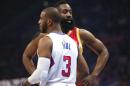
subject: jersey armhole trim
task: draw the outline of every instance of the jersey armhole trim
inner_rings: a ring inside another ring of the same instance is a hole
[[[79,44],[79,46],[78,44],[80,51],[81,49],[81,53],[83,53],[83,49],[82,42],[80,38],[80,34],[79,36],[80,32],[79,34],[79,28],[76,28],[76,33]]]

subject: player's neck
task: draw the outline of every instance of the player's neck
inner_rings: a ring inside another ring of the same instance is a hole
[[[48,33],[53,32],[58,33],[62,33],[62,32],[60,24],[56,23],[55,24],[48,28]]]

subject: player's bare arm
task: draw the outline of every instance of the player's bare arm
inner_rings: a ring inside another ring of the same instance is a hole
[[[26,80],[25,81],[24,83],[23,81],[23,86],[30,86],[31,84],[35,84],[40,82],[41,80],[41,78],[45,80],[45,84],[46,83],[46,79],[47,79],[48,72],[50,65],[50,60],[52,48],[52,42],[50,38],[46,36],[42,38],[41,38],[38,44],[38,51],[37,49],[38,57],[38,62],[36,70],[32,73],[32,75]]]
[[[77,69],[78,67],[77,78],[77,82],[76,83],[80,84],[81,81],[84,77],[89,75],[89,70],[88,65],[85,59],[79,49],[78,58],[78,62]]]
[[[81,41],[82,39],[84,43],[92,50],[96,53],[98,57],[97,60],[96,64],[92,72],[87,78],[89,79],[90,78],[91,79],[96,77],[100,74],[108,60],[109,56],[109,54],[107,49],[104,44],[91,33],[89,31],[82,29],[80,29],[80,33]]]
[[[40,39],[41,38],[46,34],[40,33],[37,35],[36,36],[36,37],[32,39],[25,49],[24,53],[23,54],[23,63],[28,73],[31,74],[34,72],[35,68],[34,64],[32,60],[32,59],[36,54],[36,52],[38,47],[38,43]]]
[[[44,37],[40,39],[38,46],[38,52],[37,52],[40,57],[44,57],[49,58],[51,57],[52,45],[52,41],[48,36],[44,36]]]

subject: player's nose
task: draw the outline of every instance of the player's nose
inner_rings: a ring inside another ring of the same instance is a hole
[[[67,16],[67,19],[71,19],[73,17],[71,16]]]
[[[72,19],[72,15],[68,12],[66,16],[68,20],[69,19]]]
[[[72,16],[70,12],[67,12],[67,16]]]

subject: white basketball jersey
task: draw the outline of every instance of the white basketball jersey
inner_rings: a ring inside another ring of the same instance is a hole
[[[77,86],[75,85],[76,79],[76,75],[77,63],[78,51],[77,46],[75,41],[67,35],[65,34],[50,33],[50,34],[46,35],[50,37],[53,43],[52,52],[51,63],[48,75],[48,80],[46,86]],[[43,82],[44,84],[44,81]]]

